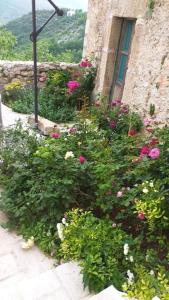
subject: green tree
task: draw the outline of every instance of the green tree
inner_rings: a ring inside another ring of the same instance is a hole
[[[1,60],[6,59],[11,59],[13,56],[13,51],[15,44],[16,46],[16,41],[17,41],[15,36],[10,32],[2,28],[0,28],[0,58]]]

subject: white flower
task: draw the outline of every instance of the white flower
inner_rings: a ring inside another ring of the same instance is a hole
[[[65,240],[64,239],[64,234],[63,233],[64,229],[64,225],[62,223],[58,223],[57,225],[58,235],[61,241]]]
[[[74,155],[72,151],[67,151],[69,152],[66,152],[65,156],[65,160],[69,159],[70,158],[74,158]]]
[[[66,218],[62,218],[62,224],[65,225],[66,225]]]
[[[147,188],[144,188],[143,191],[143,193],[147,194],[149,191]]]
[[[133,256],[130,256],[129,258],[130,262],[134,262]]]
[[[153,276],[155,274],[153,270],[151,270],[149,274]]]
[[[155,187],[154,186],[153,182],[150,182],[149,186],[151,187]]]
[[[22,249],[26,250],[31,249],[34,245],[34,237],[32,237],[34,236],[30,237],[27,241],[22,243],[21,248],[22,246]]]
[[[78,142],[78,146],[80,147],[82,143],[83,142]]]
[[[118,224],[114,223],[112,225],[113,228],[117,227],[117,225]]]
[[[128,279],[128,283],[131,284],[133,283],[134,279],[134,275],[129,269],[127,272]]]
[[[159,300],[161,299],[157,296],[156,296],[151,299],[153,300]]]
[[[126,242],[124,245],[124,255],[128,255],[129,250],[129,246]]]

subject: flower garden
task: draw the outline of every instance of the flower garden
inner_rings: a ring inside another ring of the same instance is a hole
[[[0,175],[4,188],[0,204],[2,210],[8,214],[10,220],[8,226],[15,229],[27,239],[33,236],[36,243],[44,251],[60,261],[78,261],[82,269],[84,286],[89,287],[90,291],[98,292],[113,284],[118,290],[126,292],[129,298],[141,300],[169,300],[169,294],[169,178],[169,127],[158,128],[152,116],[142,121],[139,115],[122,103],[118,99],[109,104],[103,97],[98,97],[94,104],[90,105],[90,93],[93,87],[93,79],[94,69],[88,61],[83,61],[81,67],[85,75],[81,82],[67,77],[57,91],[57,95],[67,101],[74,101],[76,112],[80,102],[79,112],[74,115],[74,126],[65,132],[60,132],[56,128],[50,137],[44,137],[24,128],[18,123],[15,128],[4,129],[0,137],[0,162],[1,166]],[[48,77],[45,93],[56,94],[55,84],[59,82],[60,75],[52,73]]]

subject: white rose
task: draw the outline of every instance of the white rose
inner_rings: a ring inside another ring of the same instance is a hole
[[[149,274],[153,276],[155,274],[153,270],[151,270]]]
[[[127,255],[129,251],[129,246],[126,242],[126,244],[124,244],[124,255]]]
[[[151,187],[155,187],[154,186],[153,182],[150,182],[149,186]]]
[[[58,223],[57,225],[58,235],[61,241],[65,240],[64,239],[64,234],[63,233],[64,229],[64,225],[62,223]]]
[[[134,279],[134,275],[129,269],[127,272],[128,279],[128,283],[131,284],[133,283]]]
[[[65,156],[65,160],[69,159],[70,158],[74,158],[74,155],[72,151],[67,151],[69,152],[66,152]]]
[[[134,262],[133,256],[130,256],[129,258],[130,262]]]
[[[144,188],[143,191],[143,193],[147,194],[149,191],[147,188]]]

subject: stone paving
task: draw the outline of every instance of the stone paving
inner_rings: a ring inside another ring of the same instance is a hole
[[[28,119],[28,115],[18,113],[14,112],[8,107],[2,104],[1,103],[2,115],[2,123],[4,127],[10,126],[14,125],[18,120],[24,121],[22,122],[26,123]]]

